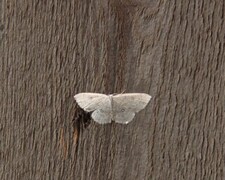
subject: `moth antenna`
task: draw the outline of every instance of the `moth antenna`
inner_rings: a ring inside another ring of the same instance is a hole
[[[121,94],[125,93],[126,89],[124,90],[120,93]]]

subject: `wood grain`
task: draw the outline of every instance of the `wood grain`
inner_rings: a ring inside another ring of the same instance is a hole
[[[123,0],[82,0],[59,1],[1,0],[0,7],[0,109],[0,180],[29,179],[62,179],[101,180],[110,179],[117,180],[180,179],[223,179],[225,175],[225,64],[225,32],[224,13],[225,5],[223,1],[157,0]],[[80,92],[119,93],[125,90],[129,92],[142,92],[149,93],[153,98],[147,108],[136,116],[135,120],[127,125],[122,125],[113,123],[108,125],[99,125],[93,122],[86,128],[82,126],[74,126],[72,121],[76,110],[76,106],[73,96]]]

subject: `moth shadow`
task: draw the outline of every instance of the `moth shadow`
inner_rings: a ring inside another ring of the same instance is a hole
[[[76,105],[75,109],[76,108],[74,116],[72,121],[73,123],[74,130],[75,129],[79,129],[77,130],[86,129],[90,124],[92,119],[91,116],[91,112],[87,112],[82,109],[76,104]]]

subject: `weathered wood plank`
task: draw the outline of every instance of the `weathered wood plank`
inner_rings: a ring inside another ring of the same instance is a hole
[[[110,1],[103,0],[65,1],[55,1],[1,0],[0,5],[0,81],[1,87],[0,102],[0,179],[104,179],[222,179],[225,175],[225,142],[223,138],[225,134],[225,75],[224,48],[225,42],[224,5],[223,1],[175,1],[120,0]],[[153,98],[147,108],[136,116],[135,120],[126,126],[117,124],[99,125],[93,122],[86,128],[81,125],[73,124],[73,119],[78,110],[73,98],[74,94],[85,91],[106,93],[123,92],[145,92],[151,94]]]

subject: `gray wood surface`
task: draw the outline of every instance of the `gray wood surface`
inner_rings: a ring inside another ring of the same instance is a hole
[[[140,0],[70,0],[66,1],[52,0],[45,1],[25,0],[0,0],[0,131],[0,180],[46,179],[107,180],[147,180],[151,179],[162,180],[168,179],[175,180],[200,180],[204,179],[217,180],[225,177],[225,28],[225,6],[224,1],[195,0]],[[154,96],[145,110],[141,111],[129,125],[112,124],[106,125],[98,125],[92,121],[86,129],[83,125],[74,125],[73,120],[79,111],[73,98],[75,94],[81,92],[119,93],[125,90],[127,92],[144,92]]]

